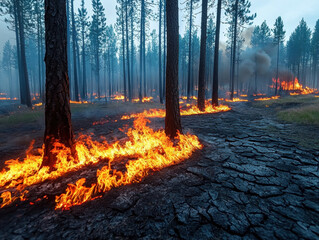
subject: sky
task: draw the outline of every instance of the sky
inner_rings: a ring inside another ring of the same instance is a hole
[[[281,16],[283,20],[286,32],[286,41],[299,23],[303,17],[312,31],[313,30],[316,22],[319,18],[319,0],[251,0],[251,13],[257,13],[257,17],[254,21],[253,25],[260,25],[265,19],[270,28],[272,28],[277,17]],[[14,33],[8,30],[5,22],[4,21],[4,17],[0,17],[0,57],[2,57],[2,49],[5,42],[9,39],[13,44],[15,41]],[[116,5],[116,0],[101,0],[104,7],[107,20],[107,24],[114,24],[116,20],[116,13],[115,9]],[[180,6],[180,32],[184,32],[185,28],[184,15],[181,10],[184,6]],[[87,8],[91,14],[91,1],[85,1]],[[80,5],[81,0],[75,0],[75,8],[77,9]],[[200,14],[198,14],[195,24],[200,26]],[[150,25],[152,29],[157,29],[157,23],[154,22]],[[222,25],[221,30],[224,33],[228,25]],[[220,41],[225,41],[226,39],[223,33]],[[185,2],[184,0],[179,2]]]

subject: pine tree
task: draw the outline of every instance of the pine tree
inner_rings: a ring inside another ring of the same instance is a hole
[[[274,42],[277,46],[277,56],[276,73],[276,82],[275,91],[275,95],[277,95],[277,91],[279,74],[279,63],[280,49],[280,45],[284,40],[285,36],[284,25],[281,17],[279,16],[276,20],[273,31],[274,37]]]
[[[105,10],[101,2],[101,0],[92,0],[92,5],[93,11],[92,22],[90,28],[90,32],[91,46],[93,51],[95,68],[95,75],[97,83],[97,89],[98,87],[97,93],[99,100],[101,95],[100,84],[100,54],[102,54],[102,48],[105,42],[106,21],[105,14]]]

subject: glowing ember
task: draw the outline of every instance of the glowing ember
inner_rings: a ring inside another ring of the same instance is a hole
[[[38,103],[33,105],[36,107],[38,107],[43,105],[43,103]]]
[[[18,98],[14,98],[4,97],[0,97],[0,100],[18,100]]]
[[[83,101],[77,102],[79,101],[74,101],[70,100],[70,103],[73,104],[86,104],[89,102],[87,101]]]
[[[280,96],[272,96],[274,97],[264,98],[260,98],[254,100],[256,101],[263,101],[276,100],[280,98]]]
[[[125,99],[124,95],[116,95],[112,98],[115,100],[120,100],[120,101]]]
[[[233,100],[227,99],[224,100],[227,102],[248,102],[248,100],[247,99],[233,98]]]
[[[97,171],[97,182],[88,187],[82,185],[87,181],[83,178],[77,181],[76,184],[70,184],[66,190],[66,193],[56,197],[56,209],[62,208],[67,209],[72,206],[81,204],[88,201],[92,200],[102,193],[119,186],[139,182],[152,171],[156,171],[169,166],[177,164],[190,156],[197,149],[203,148],[196,136],[187,134],[187,135],[178,134],[176,139],[177,144],[174,144],[165,134],[163,130],[156,131],[146,126],[146,123],[150,121],[142,117],[135,120],[134,125],[134,129],[130,129],[127,134],[131,140],[127,142],[125,150],[129,150],[124,156],[131,157],[135,156],[136,160],[131,160],[126,163],[126,172],[121,172],[111,168],[110,164]]]
[[[247,97],[249,95],[243,94],[239,96],[243,97]]]

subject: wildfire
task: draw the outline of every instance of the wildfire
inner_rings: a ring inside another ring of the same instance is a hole
[[[187,109],[181,108],[180,111],[181,116],[195,115],[206,114],[216,113],[223,112],[231,110],[232,109],[228,106],[224,105],[220,105],[216,107],[213,107],[207,100],[205,106],[205,111],[203,111],[203,112],[198,109],[197,105],[186,104]],[[144,110],[142,113],[134,113],[129,115],[125,115],[121,117],[121,120],[126,120],[134,118],[139,118],[137,117],[143,116],[147,118],[164,118],[166,114],[166,113],[165,109],[152,109],[148,110]]]
[[[116,95],[112,98],[115,100],[120,100],[120,101],[125,99],[124,96],[125,95]]]
[[[70,100],[70,103],[73,104],[86,104],[89,102],[87,101],[74,101]]]
[[[14,98],[4,97],[0,97],[0,100],[18,100],[18,98]]]
[[[147,102],[151,102],[153,98],[154,97],[146,97],[142,98],[142,100],[143,103]],[[132,99],[132,102],[136,103],[140,102],[140,99],[138,98],[134,99]]]
[[[242,94],[239,96],[243,97],[247,97],[249,95],[245,94]]]
[[[227,99],[224,100],[227,102],[248,102],[248,100],[247,99],[233,98],[233,100]]]
[[[175,145],[165,134],[164,130],[155,131],[145,125],[150,121],[142,117],[135,119],[134,125],[134,129],[130,129],[127,134],[131,141],[127,141],[125,150],[129,150],[125,154],[126,157],[135,156],[136,160],[131,160],[126,163],[126,172],[118,171],[112,168],[110,164],[97,171],[97,182],[88,187],[82,186],[87,180],[83,178],[77,181],[76,184],[70,184],[66,190],[66,193],[56,197],[56,209],[67,209],[74,205],[78,205],[98,197],[101,193],[106,192],[115,187],[129,184],[139,182],[152,171],[155,171],[178,163],[189,157],[197,149],[203,148],[196,136],[187,134],[187,135],[178,134],[176,141],[179,143]]]
[[[263,101],[276,100],[280,98],[280,96],[271,96],[273,97],[261,98],[255,99],[255,101]]]
[[[36,107],[38,107],[43,105],[43,103],[38,103],[33,105]]]
[[[277,80],[277,89],[280,90],[280,89],[286,91],[294,91],[296,92],[291,92],[290,95],[306,95],[316,93],[314,92],[318,89],[314,89],[307,87],[303,87],[303,85],[299,83],[299,82],[298,78],[296,78],[292,81],[280,81],[280,79]],[[273,78],[272,81],[273,82],[271,86],[269,87],[273,88],[276,88],[276,79]]]
[[[93,141],[91,137],[86,135],[80,135],[76,142],[76,148],[78,156],[77,161],[72,158],[69,149],[56,142],[55,149],[52,151],[57,154],[57,161],[55,165],[56,170],[50,172],[48,167],[41,167],[43,157],[43,149],[37,149],[38,154],[33,154],[35,151],[32,144],[27,151],[25,159],[22,162],[17,159],[9,160],[5,162],[5,168],[0,173],[0,187],[9,188],[16,187],[13,192],[8,191],[1,193],[2,203],[0,207],[8,205],[18,199],[23,200],[26,193],[24,189],[28,186],[43,182],[48,179],[52,180],[57,178],[68,172],[74,171],[86,166],[105,160],[109,160],[109,165],[99,170],[97,174],[98,179],[98,183],[82,192],[85,187],[83,186],[84,180],[80,179],[76,185],[69,185],[66,194],[57,197],[57,208],[64,208],[93,199],[97,193],[104,192],[114,187],[140,181],[145,176],[152,170],[157,170],[178,163],[191,155],[193,151],[202,147],[197,137],[189,134],[183,135],[179,133],[175,144],[168,138],[163,130],[156,131],[145,125],[150,121],[140,116],[134,122],[134,127],[127,131],[128,140],[121,143],[118,141],[112,144],[104,140],[103,142]],[[110,163],[115,162],[124,158],[132,159],[136,156],[136,160],[131,160],[126,164],[127,172],[123,173],[112,169]]]

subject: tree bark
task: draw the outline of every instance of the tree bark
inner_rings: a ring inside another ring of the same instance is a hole
[[[207,10],[208,0],[202,0],[202,10],[201,31],[201,35],[200,56],[199,74],[198,85],[198,107],[200,111],[205,111],[205,75],[206,53],[206,49],[207,21]]]
[[[232,81],[231,90],[231,94],[230,99],[233,100],[234,96],[234,89],[235,71],[235,67],[237,44],[237,33],[238,15],[238,8],[239,0],[236,0],[235,5],[235,17],[234,28],[233,49],[232,72],[232,76],[231,83]]]
[[[214,106],[218,106],[218,97],[219,77],[219,48],[220,32],[221,14],[221,10],[222,0],[218,0],[217,11],[217,16],[216,23],[217,21],[216,28],[215,41],[214,60],[214,65],[213,80],[212,99],[212,105]]]
[[[131,78],[130,64],[129,47],[129,42],[128,25],[128,1],[130,0],[126,0],[125,5],[125,9],[126,17],[125,15],[126,39],[126,55],[128,74],[127,72],[128,80],[128,93],[129,101],[133,100],[132,99],[131,90],[131,81],[130,76]]]
[[[52,170],[56,161],[56,155],[51,151],[55,148],[55,143],[58,142],[69,148],[74,157],[76,156],[71,119],[70,102],[70,94],[68,72],[67,45],[67,29],[66,6],[66,0],[45,0],[45,28],[46,32],[45,37],[46,53],[45,57],[46,69],[46,95],[45,118],[44,153],[43,166],[49,166]]]
[[[162,78],[162,44],[161,46],[162,40],[162,36],[161,32],[162,28],[162,0],[160,0],[159,11],[159,95],[161,105],[163,102]]]
[[[167,57],[166,80],[166,107],[165,128],[165,132],[170,138],[174,138],[178,132],[182,133],[182,128],[181,124],[179,102],[178,77],[179,48],[179,33],[178,10],[178,0],[170,0],[166,1],[167,21]]]
[[[77,67],[76,48],[77,41],[75,24],[74,9],[74,0],[71,0],[71,9],[72,27],[72,38],[73,56],[73,73],[74,81],[73,79],[74,85],[74,89],[75,101],[79,101],[78,81]]]
[[[189,100],[191,91],[191,73],[192,55],[192,26],[193,4],[193,0],[189,0],[191,1],[190,10],[190,15],[189,32],[189,47],[188,52],[189,50],[188,63],[188,73],[187,90],[187,100]]]
[[[21,65],[22,69],[21,69],[23,80],[23,88],[25,99],[25,103],[30,109],[32,106],[30,92],[29,78],[28,75],[26,58],[25,41],[24,25],[23,8],[21,5],[21,1],[17,0],[18,17],[19,33],[20,39]]]

